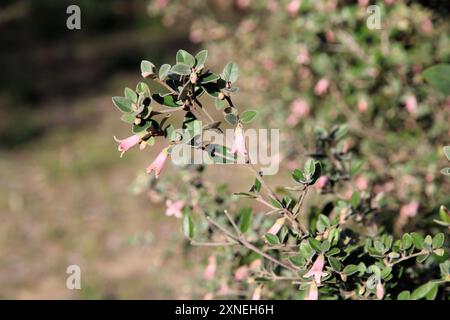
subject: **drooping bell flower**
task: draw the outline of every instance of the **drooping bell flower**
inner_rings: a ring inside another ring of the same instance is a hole
[[[154,171],[155,173],[156,178],[159,178],[161,172],[168,157],[168,148],[164,148],[156,158],[147,168],[147,173],[150,173]]]
[[[204,271],[204,278],[207,280],[211,280],[214,278],[216,270],[217,265],[216,258],[215,256],[210,256],[208,259],[208,264]]]
[[[167,200],[166,203],[166,210],[165,214],[168,216],[174,216],[177,218],[181,218],[182,216],[182,211],[181,211],[184,205],[184,201],[180,200],[176,201]]]
[[[247,278],[249,273],[248,267],[246,265],[242,265],[244,266],[240,266],[237,270],[236,268],[234,275],[235,280],[240,281],[241,281]]]
[[[320,285],[321,281],[321,277],[325,275],[324,271],[323,273],[324,261],[324,257],[323,255],[319,255],[313,264],[311,268],[304,276],[308,278],[309,277],[314,276],[314,279],[317,284]]]
[[[285,218],[279,218],[275,223],[268,231],[267,233],[275,235],[277,235],[280,230],[284,224],[285,222]]]
[[[307,297],[305,297],[305,300],[318,300],[318,289],[316,284],[313,280],[310,285]]]
[[[136,134],[124,139],[117,139],[114,135],[114,140],[118,143],[119,143],[118,147],[118,151],[122,152],[121,153],[120,157],[122,157],[124,153],[132,147],[140,143],[141,138]]]
[[[314,93],[319,96],[323,95],[328,89],[329,85],[329,80],[325,78],[321,78],[317,83],[314,89]]]
[[[242,156],[246,157],[247,155],[247,151],[245,145],[245,140],[243,132],[242,125],[240,124],[239,123],[235,130],[234,140],[233,145],[230,153],[234,153],[239,152]]]

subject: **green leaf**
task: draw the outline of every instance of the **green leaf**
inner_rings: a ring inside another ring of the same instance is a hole
[[[191,54],[186,51],[182,49],[179,49],[176,55],[176,62],[179,63],[183,63],[188,65],[192,68],[195,64],[195,59]]]
[[[315,171],[316,165],[315,167],[315,163],[313,159],[308,159],[305,164],[304,167],[304,173],[305,177],[309,180],[313,175]]]
[[[292,176],[295,181],[299,183],[303,183],[305,182],[305,178],[302,171],[298,169],[295,169],[292,174]]]
[[[150,78],[154,77],[156,69],[156,67],[150,61],[144,60],[141,63],[141,75],[145,78],[151,77]]]
[[[212,73],[208,72],[201,76],[200,81],[201,84],[204,84],[216,81],[216,80],[220,79],[220,76],[214,73]]]
[[[441,169],[441,171],[440,171],[443,175],[450,176],[450,167],[446,167],[446,168]]]
[[[331,245],[329,241],[327,240],[325,240],[321,245],[321,251],[324,253],[328,251],[330,249]]]
[[[349,174],[350,176],[354,176],[362,167],[364,165],[365,161],[361,160],[351,164],[351,169],[350,167]]]
[[[126,123],[133,124],[135,120],[135,116],[134,115],[129,113],[126,113],[121,116],[121,120],[125,122]]]
[[[419,234],[415,232],[414,231],[411,235],[413,243],[417,249],[421,249],[423,248],[423,244],[424,240],[422,236]]]
[[[242,233],[246,233],[248,230],[251,224],[252,213],[252,209],[250,208],[242,208],[240,212],[240,229]]]
[[[413,243],[412,238],[408,233],[405,233],[402,238],[401,244],[401,248],[402,250],[406,250],[410,248],[411,247]]]
[[[405,290],[398,294],[397,299],[398,300],[410,300],[410,295],[411,295],[409,291]]]
[[[304,261],[303,257],[299,255],[295,255],[297,256],[290,256],[288,260],[295,266],[299,266],[303,265]]]
[[[133,111],[132,107],[132,103],[133,103],[131,99],[123,97],[116,96],[112,98],[112,100],[113,104],[121,111],[127,113],[131,112]]]
[[[136,103],[138,99],[138,97],[135,91],[127,87],[126,89],[125,87],[124,93],[125,97],[131,100]]]
[[[450,64],[438,64],[426,69],[423,73],[424,78],[429,84],[442,93],[447,96],[450,95]]]
[[[171,72],[180,75],[190,75],[191,73],[191,69],[189,65],[182,63],[178,63],[171,68]]]
[[[187,238],[191,238],[190,239],[194,237],[194,225],[191,218],[189,214],[185,214],[184,216],[183,223],[183,228],[184,234]]]
[[[178,107],[180,107],[180,104],[177,104],[177,100],[171,95],[169,95],[162,97],[158,94],[154,94],[156,95],[152,95],[152,97],[155,101],[161,105],[162,105],[173,108]]]
[[[252,121],[257,114],[257,111],[253,110],[248,110],[244,112],[240,115],[240,118],[241,122],[246,123],[248,123]]]
[[[164,64],[160,67],[159,72],[159,78],[160,80],[164,80],[167,76],[171,68],[172,67],[168,64]]]
[[[358,193],[356,190],[352,195],[350,200],[350,204],[353,208],[357,208],[359,205],[361,200],[359,191]]]
[[[335,271],[340,272],[342,270],[342,266],[343,266],[341,262],[336,258],[332,256],[330,256],[329,255],[328,260],[331,266]]]
[[[312,249],[313,248],[317,253],[321,253],[322,252],[320,240],[319,242],[317,239],[313,238],[309,238],[308,241]]]
[[[268,233],[264,235],[266,236],[265,237],[268,243],[270,243],[272,245],[276,245],[280,244],[280,242],[279,238],[275,235]]]
[[[424,298],[436,285],[436,284],[432,282],[428,282],[424,284],[415,289],[411,294],[410,299],[413,300],[418,300]]]
[[[236,125],[238,121],[238,120],[237,116],[231,113],[224,115],[224,119],[231,125]]]
[[[357,265],[352,264],[345,266],[345,267],[343,271],[346,275],[351,275],[359,271],[359,267]]]
[[[448,209],[443,205],[441,205],[439,211],[439,216],[441,220],[445,222],[450,223],[450,213]]]
[[[435,249],[441,248],[443,246],[445,239],[445,237],[443,233],[439,233],[435,235],[432,241],[432,248]]]
[[[195,58],[197,62],[195,67],[196,67],[197,70],[203,68],[208,55],[208,51],[206,50],[202,50],[196,54]]]
[[[443,149],[444,153],[449,161],[450,161],[450,146],[445,146]]]
[[[221,78],[226,81],[233,83],[238,79],[239,71],[238,65],[237,64],[233,62],[229,62],[225,67],[221,75]]]
[[[140,95],[146,96],[150,96],[150,92],[149,88],[147,84],[143,82],[139,82],[136,86],[136,93]]]

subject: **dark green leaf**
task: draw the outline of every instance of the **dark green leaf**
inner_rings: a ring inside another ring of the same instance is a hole
[[[270,243],[272,245],[276,245],[280,244],[280,242],[279,238],[275,235],[268,233],[264,235],[266,236],[265,237],[268,243]]]
[[[448,97],[450,94],[450,64],[438,64],[427,69],[422,73],[427,82],[436,89]]]

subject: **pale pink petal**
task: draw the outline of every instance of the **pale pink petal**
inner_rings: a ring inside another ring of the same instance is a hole
[[[234,274],[234,278],[238,281],[241,281],[247,278],[248,276],[248,267],[244,265],[245,266],[241,266],[237,269],[236,270]]]
[[[321,96],[319,95],[323,95],[327,90],[329,86],[329,80],[325,78],[321,78],[317,83],[314,89],[315,94]]]
[[[207,280],[211,280],[214,278],[216,270],[216,265],[217,267],[216,261],[216,257],[214,256],[210,256],[208,259],[208,264],[204,272],[204,278]]]
[[[240,124],[236,127],[235,131],[235,135],[233,145],[231,151],[231,153],[235,153],[237,152],[241,154],[242,156],[246,157],[247,153],[247,151],[245,145],[245,140],[242,127]]]

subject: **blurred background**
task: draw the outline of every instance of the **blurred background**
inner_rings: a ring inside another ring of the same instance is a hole
[[[206,1],[136,0],[61,1],[5,0],[0,3],[0,262],[0,298],[80,298],[84,299],[123,298],[165,299],[202,297],[200,282],[203,270],[197,266],[207,258],[204,250],[186,251],[178,220],[164,216],[165,205],[152,203],[146,193],[134,194],[142,172],[155,153],[128,152],[121,162],[112,136],[125,137],[130,134],[111,102],[111,96],[120,95],[125,86],[133,87],[141,80],[139,66],[142,59],[149,59],[156,65],[173,62],[176,51],[181,48],[194,53],[203,48],[209,49],[209,67],[219,72],[228,60],[234,60],[241,66],[240,105],[261,110],[260,121],[275,128],[284,128],[287,120],[292,130],[285,130],[283,169],[301,163],[300,155],[311,145],[316,124],[328,128],[337,123],[349,122],[349,145],[361,159],[366,159],[366,175],[359,177],[359,187],[387,193],[385,208],[390,222],[396,218],[402,206],[416,201],[421,204],[420,214],[400,228],[427,227],[440,204],[449,204],[449,184],[438,173],[446,162],[440,147],[449,143],[450,100],[427,87],[421,75],[423,69],[436,63],[450,61],[449,8],[446,1],[338,1],[210,0]],[[366,7],[372,3],[381,6],[383,30],[369,31],[366,26]],[[80,265],[82,273],[82,290],[66,289],[67,265]],[[81,8],[81,30],[68,30],[66,7],[75,3]]]

